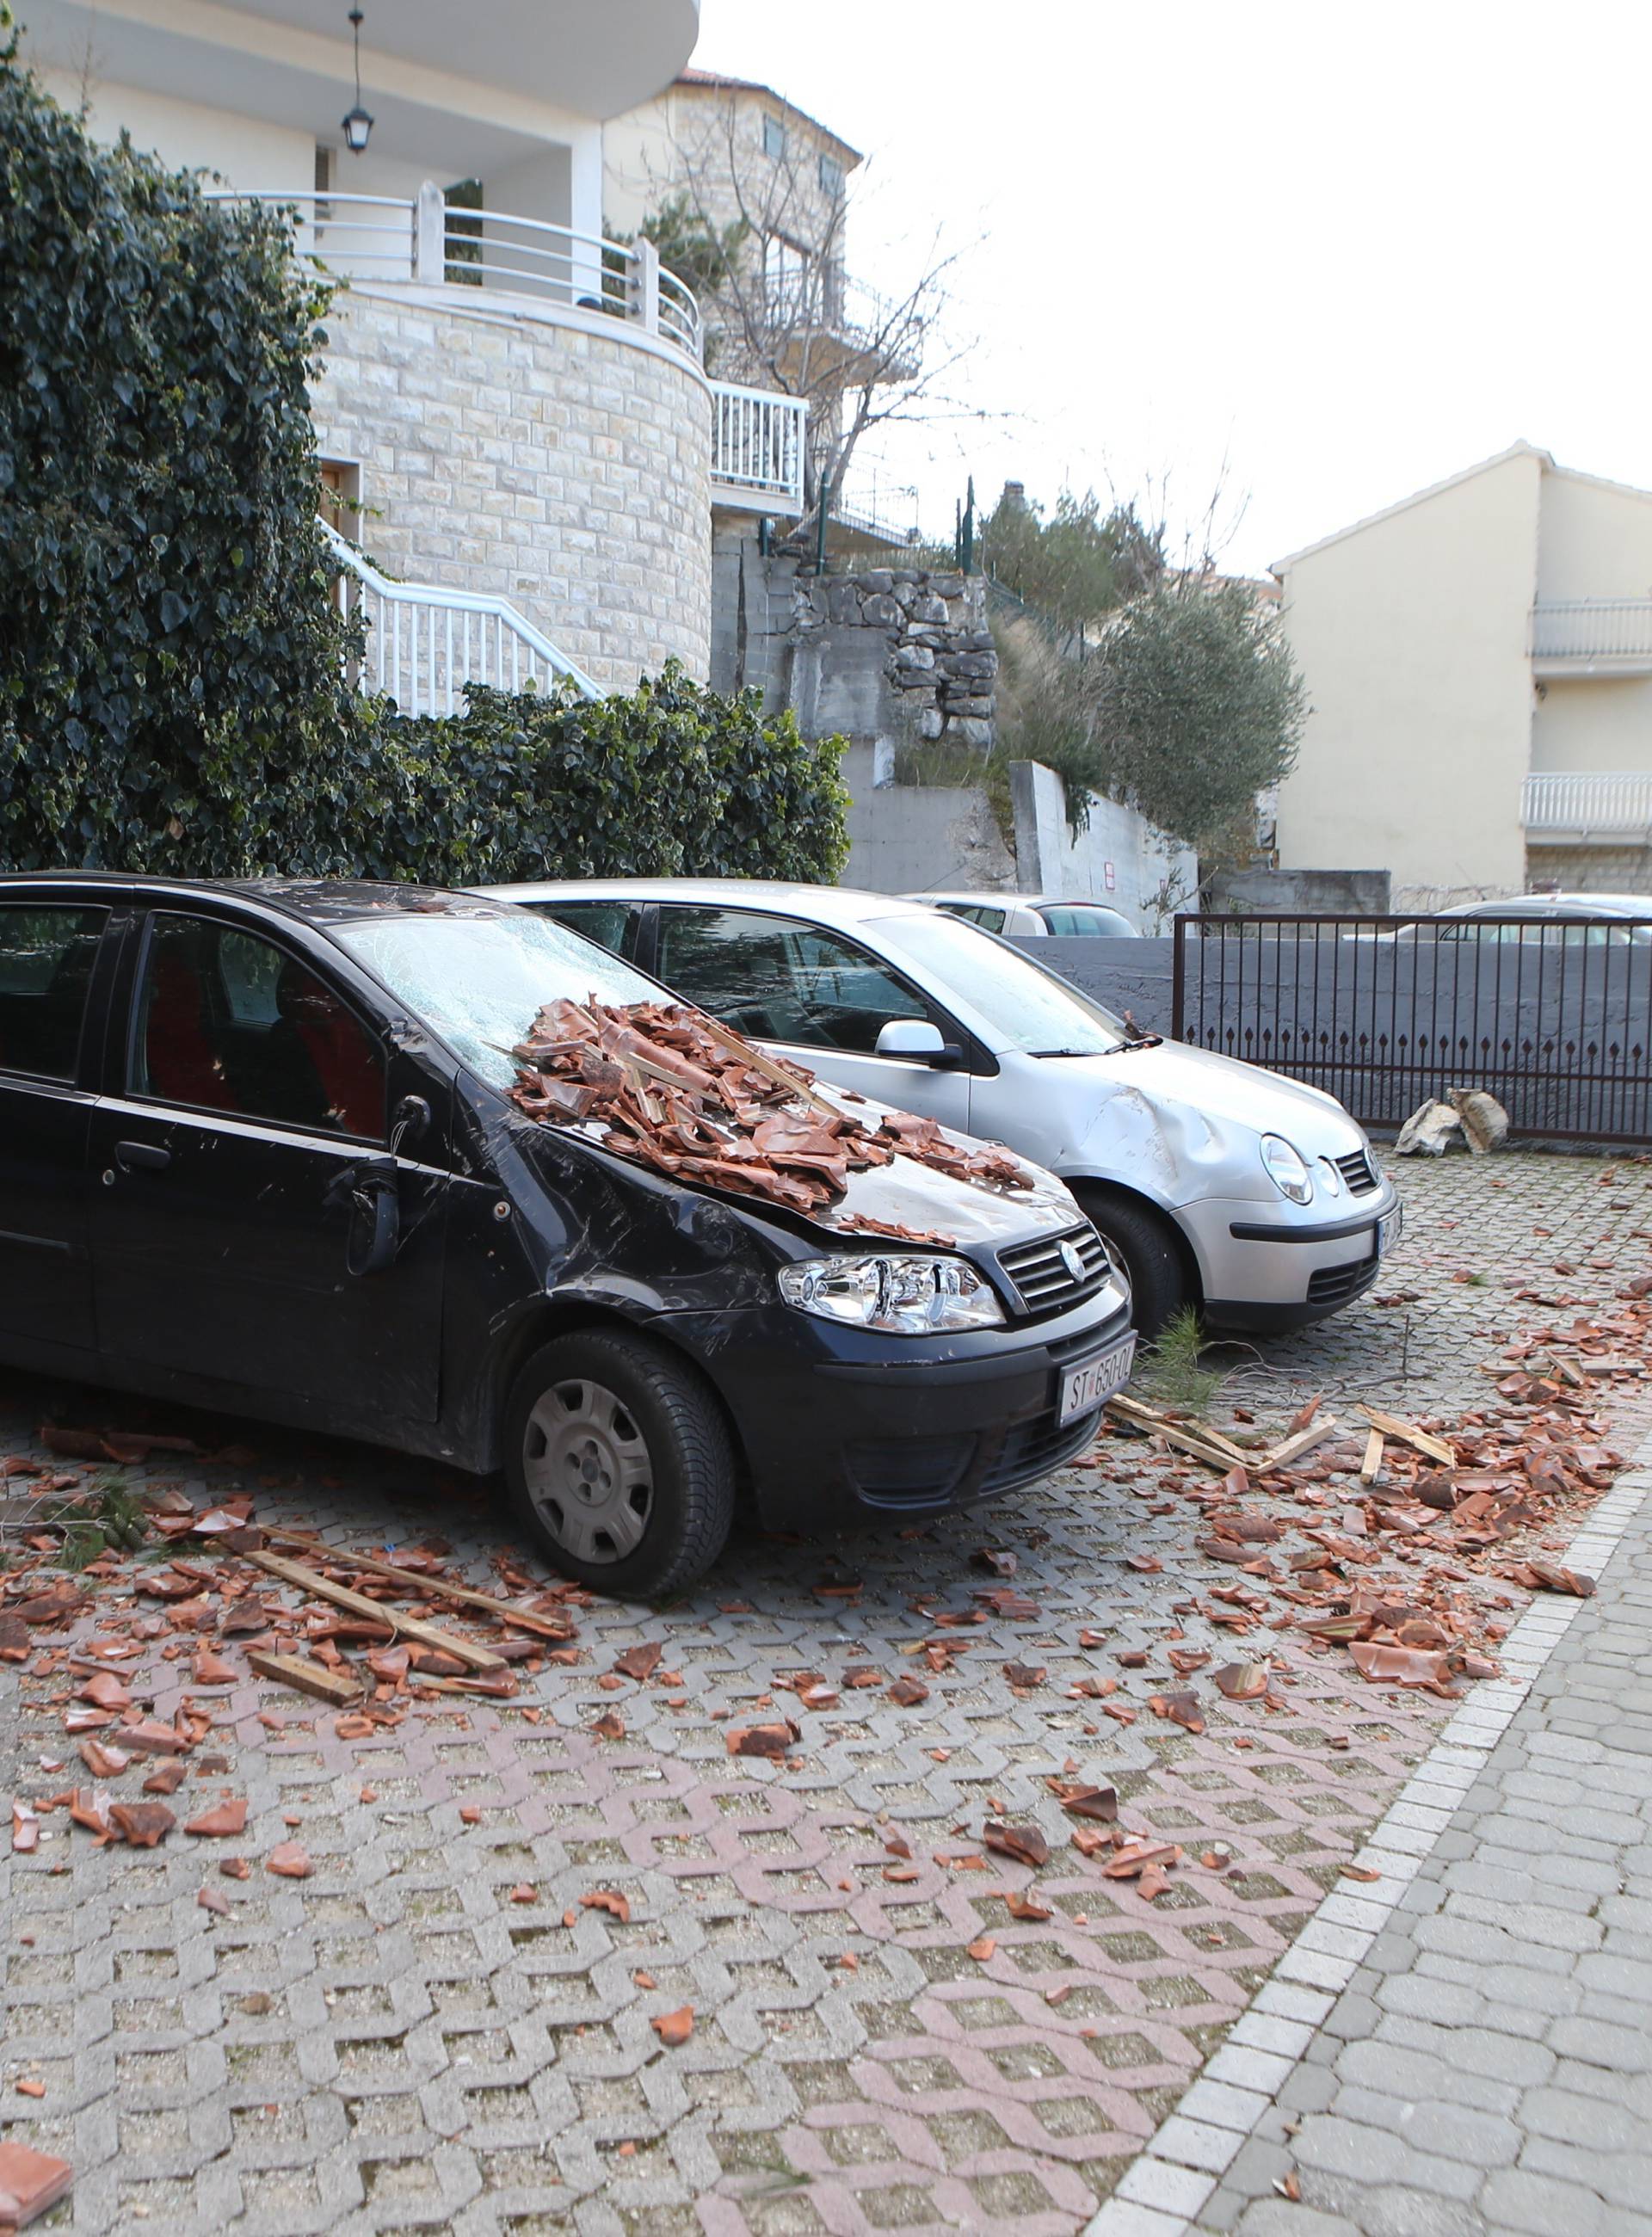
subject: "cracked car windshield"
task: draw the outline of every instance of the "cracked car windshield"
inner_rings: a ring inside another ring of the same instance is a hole
[[[975,926],[938,912],[933,915],[902,915],[877,921],[876,931],[886,947],[933,973],[958,1000],[968,1002],[1007,1047],[1032,1055],[1087,1055],[1108,1053],[1127,1044],[1130,1036],[1122,1020]]]
[[[549,920],[515,911],[485,914],[400,915],[352,922],[338,927],[336,936],[350,952],[448,1043],[479,1076],[501,1089],[510,1086],[518,1068],[508,1052],[524,1039],[541,1006],[559,997],[621,1004],[664,999],[659,987],[613,956]]]

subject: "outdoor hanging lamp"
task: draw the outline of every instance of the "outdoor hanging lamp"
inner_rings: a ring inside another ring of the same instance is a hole
[[[360,30],[363,17],[361,7],[356,5],[348,12],[354,32],[354,49],[355,102],[340,121],[347,148],[358,155],[366,150],[374,120],[362,104],[360,60]]]

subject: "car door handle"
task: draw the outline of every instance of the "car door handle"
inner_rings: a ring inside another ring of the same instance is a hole
[[[116,1145],[115,1161],[121,1169],[127,1171],[166,1170],[172,1161],[171,1152],[164,1147],[143,1142],[124,1141]]]

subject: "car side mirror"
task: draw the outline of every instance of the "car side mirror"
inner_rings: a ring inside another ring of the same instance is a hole
[[[904,1019],[888,1020],[880,1029],[874,1049],[877,1055],[919,1059],[939,1069],[958,1068],[962,1063],[964,1052],[958,1045],[946,1042],[938,1028],[931,1022],[922,1020]]]
[[[433,1115],[429,1103],[421,1096],[408,1093],[400,1099],[392,1116],[389,1147],[393,1155],[402,1150],[411,1149],[421,1141],[430,1128]]]

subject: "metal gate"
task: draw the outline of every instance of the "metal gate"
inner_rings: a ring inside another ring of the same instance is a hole
[[[1173,1033],[1178,1040],[1245,1059],[1329,1091],[1366,1125],[1395,1127],[1424,1100],[1452,1086],[1487,1088],[1509,1110],[1514,1131],[1526,1137],[1652,1145],[1652,900],[1644,918],[1359,916],[1184,915],[1174,922]]]

